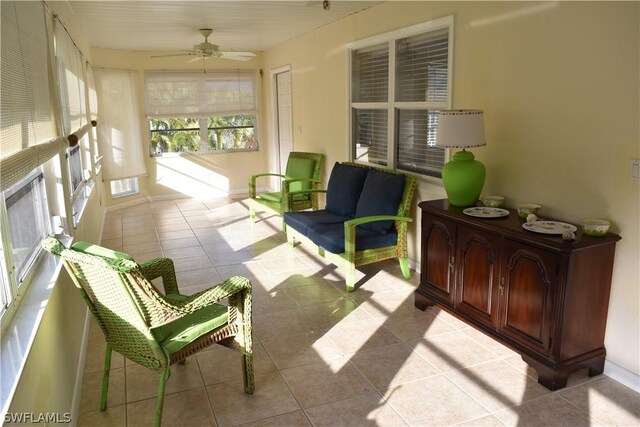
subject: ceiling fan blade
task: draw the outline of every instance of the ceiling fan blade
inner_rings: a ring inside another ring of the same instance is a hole
[[[152,58],[173,57],[180,56],[189,56],[196,55],[195,53],[191,52],[188,52],[184,53],[172,54],[160,55],[156,55],[150,57]]]
[[[191,63],[196,62],[202,60],[206,60],[210,58],[210,56],[199,55],[195,57],[188,61],[187,62],[187,63]]]
[[[256,55],[250,52],[220,52],[220,56],[219,57],[226,59],[241,61],[247,61],[256,56]]]

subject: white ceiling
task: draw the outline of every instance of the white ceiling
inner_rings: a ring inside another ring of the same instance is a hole
[[[221,50],[250,51],[257,52],[262,51],[344,17],[375,5],[381,1],[359,1],[331,0],[329,10],[324,10],[322,1],[246,1],[242,0],[228,1],[150,1],[146,0],[124,1],[105,1],[101,0],[79,1],[69,1],[76,16],[80,18],[90,45],[96,47],[129,50],[172,50],[191,49],[193,45],[200,43],[204,40],[198,32],[198,28],[211,28],[215,31],[209,38],[209,42],[219,45]]]

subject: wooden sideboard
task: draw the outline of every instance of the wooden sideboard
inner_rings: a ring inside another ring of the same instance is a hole
[[[524,221],[513,209],[508,216],[499,218],[480,218],[464,215],[463,208],[449,205],[448,200],[422,201],[421,273],[420,284],[415,293],[415,306],[423,310],[432,305],[438,306],[518,352],[527,363],[538,372],[539,383],[552,390],[565,387],[569,373],[587,366],[590,376],[602,374],[606,355],[604,340],[615,248],[620,236],[611,233],[601,237],[586,236],[578,229],[575,241],[564,241],[561,236],[536,233],[521,228]]]

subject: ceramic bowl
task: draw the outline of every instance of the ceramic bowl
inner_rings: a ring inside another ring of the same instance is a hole
[[[493,195],[488,195],[486,196],[482,196],[481,198],[481,202],[483,206],[488,207],[496,207],[494,208],[501,207],[504,203],[505,199],[503,196]]]
[[[527,203],[523,204],[518,204],[517,207],[518,214],[521,218],[525,218],[526,219],[528,215],[533,214],[537,215],[542,206],[538,204]]]
[[[581,221],[583,233],[592,236],[603,236],[607,234],[610,225],[609,221],[598,219],[585,219]]]

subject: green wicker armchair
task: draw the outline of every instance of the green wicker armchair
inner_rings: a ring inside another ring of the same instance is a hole
[[[167,258],[158,258],[139,265],[126,254],[84,242],[78,242],[68,249],[57,239],[50,237],[43,242],[43,247],[51,253],[61,257],[68,272],[104,333],[107,344],[105,359],[100,410],[106,410],[110,364],[112,350],[119,352],[127,358],[160,374],[160,381],[157,398],[155,425],[161,424],[165,385],[170,373],[170,366],[177,362],[183,362],[188,357],[216,342],[235,349],[241,352],[245,393],[254,393],[251,327],[251,284],[249,280],[240,276],[233,277],[211,288],[187,297],[179,293],[172,260]],[[150,281],[162,277],[165,294],[160,293]],[[228,306],[217,303],[224,299],[228,299]]]
[[[285,174],[267,173],[258,174],[249,176],[249,190],[250,218],[254,223],[256,211],[270,211],[280,216],[289,211],[299,211],[309,209],[318,210],[318,193],[303,193],[304,190],[315,189],[320,182],[320,178],[325,156],[319,153],[301,152],[290,152]],[[282,177],[281,190],[276,192],[257,193],[257,179],[266,177]],[[291,198],[287,195],[293,191],[297,192],[295,197]]]

